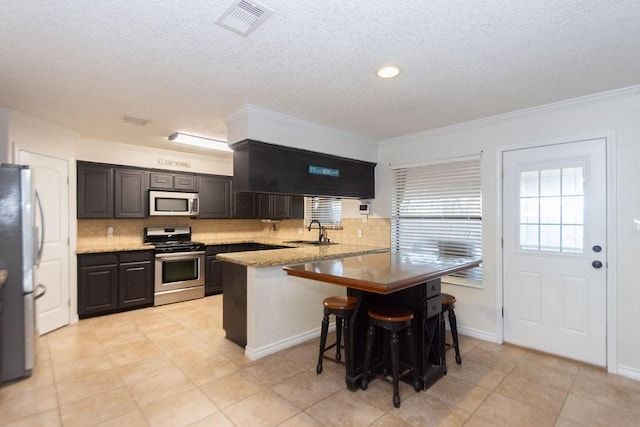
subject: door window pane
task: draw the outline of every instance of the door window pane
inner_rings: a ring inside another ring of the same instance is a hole
[[[519,228],[520,249],[528,251],[539,251],[583,253],[584,249],[584,166],[573,167],[542,169],[520,172],[520,179]]]

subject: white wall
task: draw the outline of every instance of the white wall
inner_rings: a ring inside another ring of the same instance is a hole
[[[496,284],[501,273],[498,269],[498,235],[497,230],[499,217],[498,194],[499,189],[498,160],[499,147],[543,140],[567,139],[585,136],[613,136],[617,152],[613,160],[614,168],[610,173],[617,183],[615,211],[618,215],[609,219],[617,228],[615,253],[617,257],[612,264],[617,266],[610,276],[615,278],[617,289],[617,367],[620,373],[640,379],[640,341],[634,326],[640,324],[640,289],[636,266],[640,252],[640,235],[632,232],[633,219],[640,219],[640,123],[640,86],[630,88],[478,121],[380,142],[376,182],[377,200],[381,216],[390,216],[391,174],[389,165],[418,163],[482,153],[484,290],[458,286],[448,289],[458,297],[458,324],[461,329],[487,337],[496,337],[498,328]]]
[[[171,170],[198,173],[202,173],[231,176],[233,166],[232,157],[226,158],[194,154],[165,150],[101,140],[82,138],[78,140],[76,158],[80,160],[139,167]]]
[[[249,105],[246,105],[227,118],[228,141],[232,143],[248,138],[264,142],[325,153],[337,156],[373,162],[377,162],[377,141],[279,113]]]

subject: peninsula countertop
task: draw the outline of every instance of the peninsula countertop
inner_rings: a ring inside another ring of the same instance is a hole
[[[387,252],[347,257],[340,259],[323,260],[285,267],[285,272],[290,275],[306,278],[379,294],[388,294],[412,287],[418,284],[460,271],[475,267],[481,264],[483,260],[476,258],[443,258],[424,254],[404,252],[393,253]]]
[[[388,252],[390,248],[345,244],[336,244],[332,245],[301,245],[292,248],[242,252],[222,253],[215,256],[220,260],[251,267],[265,267],[294,264],[305,262],[351,257],[359,255]]]

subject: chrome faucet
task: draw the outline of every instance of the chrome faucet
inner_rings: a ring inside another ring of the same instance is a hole
[[[313,220],[309,223],[308,230],[309,231],[311,231],[311,226],[313,223],[317,223],[319,227],[319,234],[318,241],[321,242],[323,238],[323,228],[318,220]]]

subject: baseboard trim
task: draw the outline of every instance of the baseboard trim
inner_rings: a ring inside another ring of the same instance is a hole
[[[321,328],[317,328],[295,336],[260,347],[254,348],[247,345],[245,348],[245,356],[252,360],[256,360],[278,352],[294,346],[311,340],[320,337]],[[329,333],[335,331],[335,322],[329,325]]]
[[[617,374],[620,376],[628,378],[635,380],[640,381],[640,370],[636,368],[631,367],[622,365],[618,365],[618,370]]]
[[[457,329],[459,334],[468,336],[485,341],[500,343],[498,339],[496,334],[492,334],[482,331],[458,325]]]

